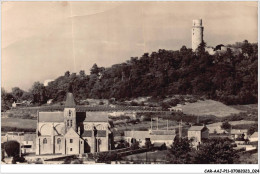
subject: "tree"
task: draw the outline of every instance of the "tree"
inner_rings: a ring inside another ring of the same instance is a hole
[[[219,138],[215,138],[217,139],[210,139],[204,142],[200,145],[199,150],[195,152],[193,159],[193,162],[196,164],[233,164],[234,160],[238,158],[238,155],[237,155],[235,150],[233,149],[234,145],[233,145],[231,140],[227,139]]]
[[[64,75],[65,77],[69,77],[70,76],[70,72],[68,71],[66,71]]]
[[[23,97],[24,91],[22,90],[18,87],[14,87],[13,89],[12,87],[12,94],[15,98],[17,100],[21,99],[22,95]]]
[[[33,97],[34,103],[39,103],[41,104],[46,103],[47,99],[46,92],[46,90],[43,84],[39,82],[35,82],[32,87],[30,91],[32,93]]]
[[[222,123],[221,128],[227,130],[228,130],[232,127],[231,126],[228,122],[229,121],[226,121]]]
[[[192,150],[193,150],[190,144],[191,141],[186,138],[180,138],[177,136],[176,136],[171,147],[168,152],[167,158],[168,158],[169,163],[174,164],[188,164],[193,162],[191,160],[192,156]]]
[[[7,141],[9,142],[5,142],[4,145],[4,149],[8,156],[10,157],[10,156],[12,157],[19,156],[20,150],[20,143],[19,143],[16,141]]]
[[[5,111],[9,109],[10,109],[11,106],[14,101],[15,101],[14,96],[10,93],[6,92],[4,88],[1,88],[1,111]]]
[[[94,74],[98,75],[99,72],[99,68],[96,63],[95,63],[90,70],[90,74]]]

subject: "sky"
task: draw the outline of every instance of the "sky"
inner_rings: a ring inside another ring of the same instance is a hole
[[[201,18],[203,20],[204,32],[204,39],[208,46],[215,46],[218,44],[230,44],[247,39],[250,42],[258,42],[258,35],[257,2],[188,2],[114,2],[49,2],[2,2],[2,34],[1,47],[2,51],[1,60],[1,85],[5,90],[9,91],[14,87],[20,87],[21,89],[28,90],[34,82],[39,81],[42,83],[46,80],[55,79],[68,71],[77,73],[81,70],[85,70],[87,75],[95,62],[98,66],[108,67],[115,64],[124,62],[132,57],[140,57],[145,53],[151,53],[160,49],[173,50],[179,50],[184,44],[191,49],[191,34],[192,20]]]

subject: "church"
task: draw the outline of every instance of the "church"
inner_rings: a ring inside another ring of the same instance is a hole
[[[36,155],[55,154],[61,154],[65,155],[76,154],[91,153],[111,150],[113,143],[113,135],[110,129],[110,125],[108,119],[108,114],[105,112],[77,112],[75,101],[72,93],[67,93],[64,111],[50,112],[38,112],[37,122],[36,145]]]

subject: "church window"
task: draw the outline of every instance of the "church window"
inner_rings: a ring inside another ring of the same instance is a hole
[[[67,126],[69,126],[69,120],[67,120]]]
[[[61,139],[59,137],[57,140],[57,144],[61,144]]]
[[[70,143],[73,143],[73,139],[70,139]]]
[[[72,148],[70,148],[70,151],[72,151]]]
[[[43,144],[47,144],[47,139],[45,137],[43,140]]]
[[[73,115],[72,114],[72,111],[70,109],[69,111],[69,116]]]
[[[70,120],[70,125],[72,128],[72,120]]]

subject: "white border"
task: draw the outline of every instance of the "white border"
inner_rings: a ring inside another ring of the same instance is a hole
[[[224,170],[225,169],[248,169],[252,171],[252,169],[259,169],[258,164],[251,164],[245,165],[241,164],[223,165],[216,164],[212,165],[200,164],[194,164],[190,165],[186,164],[158,164],[154,165],[148,164],[143,165],[137,164],[117,164],[113,165],[107,164],[86,165],[82,164],[76,165],[67,164],[51,165],[13,165],[7,164],[1,166],[1,173],[15,173],[19,171],[19,173],[28,173],[26,174],[33,173],[111,173],[116,174],[123,173],[150,173],[148,174],[157,173],[204,173],[205,169],[210,169],[215,170],[220,169]]]

